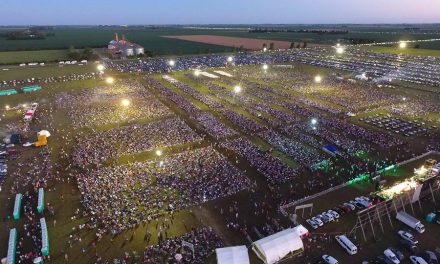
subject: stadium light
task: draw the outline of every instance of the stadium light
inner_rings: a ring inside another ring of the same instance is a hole
[[[10,106],[9,105],[5,105],[5,109],[8,110],[10,109]]]
[[[311,123],[313,126],[317,126],[316,125],[318,122],[319,121],[315,118],[314,117],[311,121]]]
[[[317,77],[316,75],[314,79],[315,83],[321,83],[322,81],[322,77],[319,75],[317,75]]]
[[[105,66],[101,64],[100,63],[97,67],[97,70],[101,72],[105,70]]]
[[[343,54],[345,50],[343,47],[338,46],[336,49],[336,53],[339,54]]]
[[[239,93],[240,93],[242,89],[241,86],[238,85],[234,87],[234,92],[238,94]]]
[[[263,50],[263,52],[266,52],[267,51],[267,47],[264,47]]]
[[[268,70],[269,66],[266,64],[263,65],[263,70]]]
[[[162,151],[163,150],[158,150],[160,149],[156,150],[156,152],[155,152],[157,156],[161,156],[163,154]]]
[[[168,62],[171,67],[175,66],[175,63],[177,63],[173,60],[171,60]]]
[[[122,99],[121,101],[121,105],[124,107],[128,107],[130,104],[130,100],[128,99]]]
[[[403,97],[403,101],[406,101],[407,100],[406,97]]]
[[[25,108],[27,107],[27,104],[24,104],[22,105],[24,109]]]
[[[336,46],[339,47],[341,46],[340,43],[337,43]]]
[[[227,62],[231,63],[233,61],[233,57],[231,56],[230,55],[227,59]]]
[[[115,80],[114,79],[113,77],[107,77],[105,81],[106,81],[107,84],[113,84]]]
[[[399,44],[399,48],[404,49],[407,47],[407,43],[403,41],[402,40]]]
[[[200,76],[200,71],[199,70],[195,70],[194,73],[194,74],[196,77]]]

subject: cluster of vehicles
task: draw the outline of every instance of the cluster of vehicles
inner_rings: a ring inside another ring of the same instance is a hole
[[[6,145],[4,144],[0,144],[0,185],[1,185],[7,173],[7,169],[6,158],[8,151],[7,153]],[[0,189],[1,191],[1,186]]]
[[[340,246],[344,248],[347,252],[347,253],[351,255],[355,255],[357,252],[357,248],[353,243],[347,236],[343,235],[337,235],[339,236],[335,236],[336,241],[340,244]],[[338,264],[339,262],[333,257],[329,255],[323,255],[322,258],[325,263],[330,264]]]
[[[369,263],[386,264],[398,264],[402,263],[423,264],[439,264],[439,256],[435,252],[431,251],[422,251],[417,247],[418,243],[417,238],[408,231],[400,230],[396,233],[400,238],[400,249],[407,250],[410,254],[407,262],[405,259],[405,255],[399,249],[393,248],[387,248],[384,252],[384,254],[377,257],[373,260],[368,262],[363,262],[363,264]]]
[[[439,256],[435,252],[431,251],[422,251],[417,248],[418,242],[415,237],[408,231],[400,230],[396,233],[400,238],[401,249],[408,250],[410,254],[406,262],[404,253],[400,250],[396,248],[390,247],[384,250],[382,255],[378,256],[373,260],[369,261],[363,261],[362,264],[398,264],[402,263],[423,264],[439,264]],[[357,247],[353,243],[346,235],[340,235],[335,237],[336,240],[342,248],[346,250],[348,254],[353,255],[357,254]],[[339,263],[337,259],[329,255],[323,255],[322,258],[323,262],[329,264],[337,264]]]
[[[317,215],[311,218],[306,220],[307,224],[314,229],[316,229],[322,226],[327,223],[335,221],[335,219],[339,219],[342,215],[347,214],[358,209],[362,210],[370,207],[373,205],[373,201],[369,198],[363,196],[357,197],[353,200],[342,204],[332,209]]]
[[[59,65],[73,65],[78,64],[78,61],[74,60],[72,61],[61,61],[60,60]],[[89,62],[86,60],[82,60],[79,65],[87,64]]]
[[[365,118],[361,118],[358,120],[367,124],[372,125],[376,127],[394,132],[394,133],[403,135],[407,137],[423,135],[429,132],[437,129],[437,126],[422,127],[427,125],[423,122],[421,122],[404,120],[400,118],[393,117],[388,114],[378,114]]]
[[[312,65],[354,72],[361,72],[376,77],[373,81],[386,83],[395,80],[425,85],[440,86],[440,79],[436,73],[440,70],[440,62],[437,58],[423,57],[406,56],[368,52],[363,51],[359,49],[347,49],[344,56],[334,56],[334,51],[324,47],[319,49],[294,51],[291,60]]]

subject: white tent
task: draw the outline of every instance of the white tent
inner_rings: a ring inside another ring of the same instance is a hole
[[[290,228],[264,238],[257,241],[252,244],[252,249],[256,254],[264,263],[268,264],[272,264],[283,259],[287,255],[292,252],[303,249],[303,243],[300,237],[294,229]]]
[[[301,239],[305,239],[303,238],[308,237],[309,233],[308,229],[306,229],[303,225],[299,225],[293,228],[293,229],[298,235]]]
[[[218,248],[216,249],[217,261],[218,264],[250,264],[248,252],[246,246],[234,246],[236,247]]]

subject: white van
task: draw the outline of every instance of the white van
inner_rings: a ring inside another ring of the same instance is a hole
[[[336,236],[335,238],[338,243],[351,255],[355,255],[357,252],[357,247],[344,235],[339,235],[341,236]]]

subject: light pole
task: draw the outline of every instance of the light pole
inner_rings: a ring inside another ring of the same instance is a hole
[[[317,77],[316,75],[314,79],[315,83],[321,83],[322,81],[322,77],[319,75],[317,75]]]

